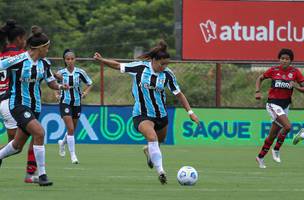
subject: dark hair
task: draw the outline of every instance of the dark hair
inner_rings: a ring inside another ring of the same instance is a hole
[[[290,49],[284,48],[282,49],[281,49],[278,55],[278,59],[280,59],[283,54],[284,56],[284,54],[289,56],[291,61],[295,60],[294,59],[294,54],[292,50]]]
[[[68,52],[70,52],[74,54],[75,56],[75,53],[70,49],[65,49],[63,53],[63,60],[66,67],[67,65],[65,61],[65,57]]]
[[[11,19],[9,21],[8,19],[5,25],[1,27],[0,32],[0,40],[3,41],[7,39],[9,42],[13,42],[18,36],[24,36],[26,33],[25,29],[21,26],[17,24],[15,20]]]
[[[38,48],[46,45],[49,44],[50,41],[47,35],[44,33],[43,32],[41,27],[35,25],[31,27],[31,33],[32,33],[28,39],[27,40],[27,45],[31,48]]]
[[[154,59],[153,58],[157,60],[163,59],[170,58],[170,56],[168,52],[167,51],[167,45],[165,41],[164,40],[160,40],[157,45],[158,46],[153,47],[150,51],[138,57],[140,59],[146,60],[150,59]]]

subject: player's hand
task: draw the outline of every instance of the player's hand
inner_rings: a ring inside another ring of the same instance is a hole
[[[262,99],[262,95],[261,92],[257,92],[256,94],[255,92],[255,98],[258,100]]]
[[[70,89],[69,85],[67,84],[63,84],[61,87],[62,90],[66,90]]]
[[[290,81],[289,83],[291,87],[296,88],[297,88],[297,86],[295,82],[294,81]]]
[[[96,52],[95,53],[93,57],[95,60],[101,61],[103,58],[100,53]]]
[[[55,96],[58,101],[60,100],[60,96],[61,95],[57,94]]]
[[[196,113],[193,113],[189,115],[190,119],[195,122],[199,127],[200,125],[199,118],[194,114]]]
[[[81,96],[83,99],[87,96],[88,93],[87,92],[83,92]]]

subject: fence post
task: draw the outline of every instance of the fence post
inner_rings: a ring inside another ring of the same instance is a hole
[[[217,63],[216,64],[216,107],[221,107],[221,81],[222,77],[221,64]]]
[[[100,65],[100,104],[103,105],[104,105],[104,65],[102,62]]]

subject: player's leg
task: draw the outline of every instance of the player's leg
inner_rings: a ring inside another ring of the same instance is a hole
[[[275,146],[272,150],[272,152],[273,158],[275,162],[279,163],[281,162],[280,155],[280,149],[287,135],[291,129],[291,124],[288,119],[287,117],[288,116],[284,114],[279,116],[278,116],[276,120],[278,123],[282,125],[282,128],[278,135],[277,140]]]
[[[277,106],[276,105],[267,103],[266,105],[266,109],[270,115],[272,119],[273,122],[272,123],[268,137],[264,140],[264,143],[257,157],[256,156],[256,160],[260,168],[266,168],[266,166],[264,162],[264,157],[268,152],[270,148],[273,143],[275,138],[277,137],[278,133],[281,129],[282,126],[275,121],[278,115],[276,111],[278,110]]]
[[[24,133],[21,129],[18,129],[18,130],[15,136],[14,140],[10,141],[9,143],[2,148],[0,150],[0,159],[2,162],[2,159],[6,158],[21,152],[24,145],[29,136]]]
[[[63,118],[64,122],[66,126],[68,135],[67,136],[67,143],[70,154],[71,160],[73,164],[78,164],[78,160],[76,156],[75,149],[75,145],[74,130],[74,123],[72,117],[68,115],[65,115]]]
[[[26,131],[32,135],[33,139],[33,148],[37,164],[39,179],[39,185],[42,186],[49,186],[53,184],[52,182],[48,180],[48,178],[46,174],[45,163],[45,155],[44,136],[44,130],[38,120],[34,119],[33,119],[27,123],[25,129],[26,127]]]
[[[64,157],[66,153],[65,152],[65,144],[67,144],[67,140],[68,132],[66,132],[62,140],[58,140],[59,150],[59,155],[62,157]],[[60,113],[62,118],[62,120],[64,116],[68,116],[72,114],[71,113],[70,106],[66,104],[60,103],[59,107],[60,109]]]
[[[29,183],[38,183],[38,180],[37,165],[34,153],[33,144],[33,139],[32,137],[30,143],[28,147],[27,160],[26,174],[25,177],[24,182]]]
[[[138,127],[138,129],[145,137],[148,142],[148,149],[149,155],[153,164],[154,165],[156,170],[159,175],[159,177],[162,177],[160,180],[162,184],[166,183],[166,178],[163,178],[165,176],[165,172],[163,168],[162,159],[162,155],[159,146],[158,139],[155,129],[154,131],[154,126],[155,126],[154,122],[150,120],[143,120],[145,121],[141,121]]]

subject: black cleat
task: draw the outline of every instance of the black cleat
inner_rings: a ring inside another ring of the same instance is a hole
[[[164,173],[159,175],[159,180],[162,185],[167,184],[167,178],[165,174]]]
[[[0,168],[2,164],[2,159],[0,159]]]
[[[149,147],[145,146],[143,147],[143,151],[147,159],[147,163],[148,167],[152,169],[153,167],[153,163],[150,158],[148,150],[148,148]]]
[[[49,181],[47,175],[45,174],[39,176],[39,181],[38,182],[40,186],[49,186],[53,185],[53,182]]]

